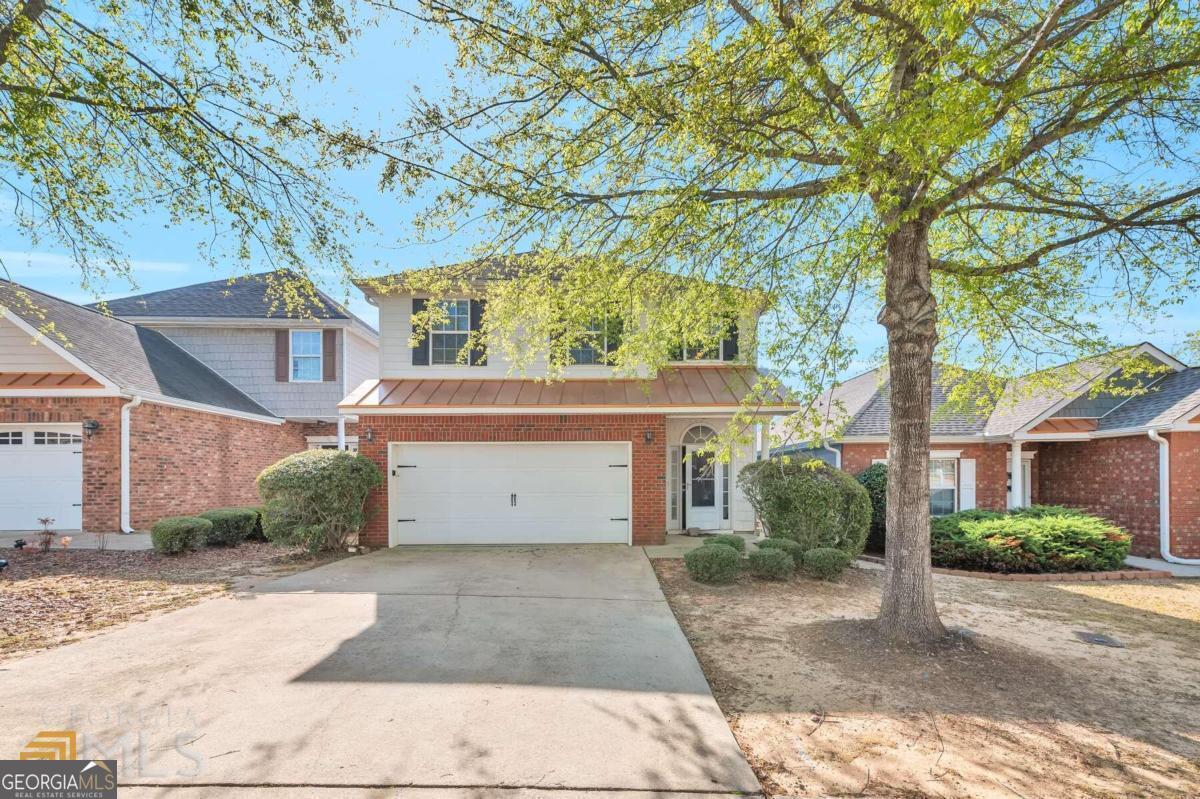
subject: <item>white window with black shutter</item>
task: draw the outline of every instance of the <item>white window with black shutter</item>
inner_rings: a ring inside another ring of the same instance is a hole
[[[446,365],[463,365],[463,351],[470,346],[465,358],[466,364],[473,366],[486,365],[486,351],[479,340],[485,304],[485,300],[448,299],[437,301],[441,311],[440,318],[434,319],[425,331],[418,331],[416,321],[412,327],[420,339],[412,353],[413,366]],[[429,301],[423,298],[413,298],[412,303],[413,319],[427,311]]]

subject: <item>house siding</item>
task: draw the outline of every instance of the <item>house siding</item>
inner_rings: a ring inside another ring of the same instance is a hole
[[[372,459],[387,477],[388,442],[466,442],[627,441],[632,443],[632,536],[634,545],[661,544],[665,539],[666,422],[664,416],[657,414],[586,415],[482,415],[443,415],[397,416],[364,415],[360,417],[360,454]],[[389,546],[388,524],[387,479],[384,484],[372,491],[367,501],[368,520],[361,536],[362,544],[377,547]],[[365,433],[369,428],[372,440],[368,441]],[[646,442],[647,433],[652,434],[651,441]]]
[[[345,393],[348,394],[364,382],[379,375],[379,367],[378,348],[375,344],[364,339],[360,335],[346,334],[342,330],[341,335],[345,336],[345,348],[346,358]]]
[[[1158,445],[1145,436],[1135,436],[1075,442],[1045,442],[1038,445],[1040,497],[1044,503],[1079,508],[1108,519],[1127,530],[1133,537],[1133,553],[1140,555],[1157,554],[1159,528]]]
[[[344,397],[343,384],[342,330],[338,330],[336,381],[303,383],[279,382],[275,380],[275,328],[199,327],[180,327],[164,326],[155,328],[273,413],[279,416],[293,418],[332,418],[337,416],[337,404]],[[304,325],[296,324],[294,329],[303,329]]]
[[[131,522],[135,529],[146,529],[163,516],[199,513],[219,507],[260,504],[255,478],[267,466],[290,454],[306,449],[305,436],[308,426],[300,423],[270,424],[162,405],[145,403],[131,411]]]
[[[78,367],[66,361],[25,331],[7,319],[0,318],[0,363],[3,367],[0,371],[9,372],[79,372]]]
[[[936,450],[960,450],[960,459],[974,459],[976,464],[975,508],[998,511],[1007,509],[1008,487],[1009,447],[1001,444],[945,444],[933,443],[930,448]],[[888,445],[884,443],[859,444],[845,443],[842,447],[842,469],[856,476],[878,459],[887,458]],[[1038,501],[1037,484],[1034,478],[1032,497],[1034,502]],[[1037,469],[1036,463],[1031,466],[1031,472]]]
[[[1166,436],[1170,445],[1171,553],[1177,557],[1190,558],[1200,558],[1200,432],[1175,432]]]

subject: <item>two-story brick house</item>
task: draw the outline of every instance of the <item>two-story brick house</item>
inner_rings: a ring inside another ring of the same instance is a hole
[[[412,347],[413,317],[435,299],[405,291],[380,291],[368,282],[360,286],[380,311],[379,375],[356,388],[341,404],[342,413],[358,417],[360,452],[374,459],[387,475],[386,485],[369,498],[372,515],[362,540],[375,547],[408,544],[608,543],[645,544],[661,543],[670,529],[754,530],[755,514],[736,484],[738,470],[764,453],[765,428],[746,438],[727,465],[702,450],[707,441],[729,424],[758,377],[755,361],[755,317],[744,318],[717,351],[703,360],[680,360],[654,374],[620,377],[604,361],[605,342],[598,338],[576,348],[561,380],[544,381],[538,373],[512,374],[511,364],[483,348],[461,363],[458,354],[482,321],[489,283],[506,275],[481,267],[460,297],[440,298],[447,317]],[[757,409],[762,429],[773,415],[794,410],[787,397],[777,393]]]
[[[0,280],[0,530],[36,529],[39,518],[52,517],[57,530],[111,531],[144,529],[162,516],[258,502],[254,478],[262,468],[287,455],[313,446],[336,446],[339,438],[352,447],[354,429],[335,407],[350,385],[375,371],[377,361],[375,332],[322,294],[314,307],[281,314],[269,300],[264,275],[214,282],[109,302],[107,313]]]

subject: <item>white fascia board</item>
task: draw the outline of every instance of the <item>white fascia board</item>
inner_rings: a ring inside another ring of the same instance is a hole
[[[982,435],[942,436],[930,436],[930,444],[976,444],[993,443]],[[847,436],[829,439],[832,443],[843,444],[857,444],[890,443],[890,436],[882,435],[875,436]]]
[[[50,351],[73,365],[81,371],[100,383],[107,389],[115,390],[119,388],[117,384],[94,369],[49,336],[38,330],[8,308],[0,309],[2,316],[27,333],[41,345],[46,346]]]
[[[285,423],[285,419],[229,409],[211,405],[161,395],[142,392],[136,392],[136,396],[140,396],[148,403],[191,410],[279,426]],[[133,395],[125,394],[124,396],[132,397]]]
[[[727,406],[697,407],[691,406],[620,407],[610,406],[567,407],[555,406],[520,407],[506,406],[477,406],[435,407],[425,406],[380,408],[367,406],[339,406],[339,412],[344,415],[378,416],[395,415],[409,416],[474,415],[654,415],[691,416],[731,415],[738,412],[739,408]],[[779,408],[759,407],[749,412],[753,416],[771,416],[794,412],[796,408]]]

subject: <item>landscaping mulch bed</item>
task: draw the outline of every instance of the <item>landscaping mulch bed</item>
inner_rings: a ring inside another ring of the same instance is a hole
[[[970,797],[1188,797],[1200,795],[1200,686],[1195,677],[1200,654],[1200,581],[996,582],[950,576],[934,578],[944,623],[971,630],[931,649],[902,647],[880,639],[872,620],[878,610],[883,574],[879,569],[853,568],[836,583],[803,579],[774,584],[743,576],[732,586],[705,586],[691,580],[678,559],[652,562],[673,610],[689,638],[729,723],[768,794],[797,796]],[[1089,645],[1075,635],[1083,630],[1117,638],[1124,648]]]
[[[1015,573],[1000,573],[933,567],[933,573],[998,581],[1021,582],[1085,582],[1160,579],[1170,579],[1174,576],[1169,571],[1145,569],[1130,567],[1124,569],[1104,572]],[[879,555],[861,555],[862,560],[883,565],[886,561],[884,557]]]
[[[53,549],[44,554],[33,548],[3,550],[0,554],[10,564],[0,577],[0,660],[75,641],[113,625],[142,619],[156,613],[181,608],[228,590],[239,579],[254,576],[279,576],[314,567],[341,556],[328,554],[315,558],[300,549],[282,548],[265,542],[246,542],[235,548],[210,548],[170,557],[147,551],[98,551],[94,549]]]

